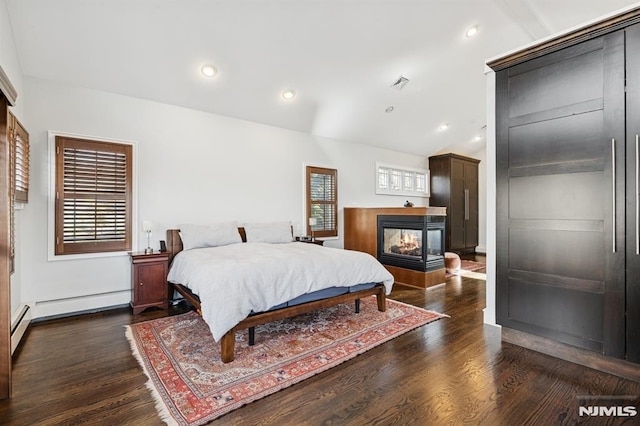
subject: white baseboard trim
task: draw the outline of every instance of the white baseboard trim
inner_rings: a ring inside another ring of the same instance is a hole
[[[11,352],[12,356],[19,344],[31,321],[32,316],[31,315],[32,311],[29,305],[23,304],[16,311],[12,316],[11,329]]]
[[[126,308],[130,308],[130,303],[126,303],[128,304],[109,306],[92,309],[90,309],[83,311],[79,311],[68,313],[66,313],[44,317],[40,317],[31,321],[35,324],[53,320],[65,318],[75,317],[83,315],[91,314],[113,310]]]
[[[502,326],[497,324],[496,321],[496,317],[495,312],[486,308],[484,309],[483,310],[483,321],[485,325],[489,325],[490,326],[495,327],[500,330],[501,330]]]
[[[80,296],[55,300],[37,301],[33,311],[33,319],[70,316],[77,313],[100,310],[109,307],[129,304],[131,300],[131,290],[120,290],[98,294]]]

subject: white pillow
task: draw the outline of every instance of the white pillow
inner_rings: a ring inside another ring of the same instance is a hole
[[[200,225],[186,224],[180,225],[180,234],[182,241],[184,250],[196,248],[221,246],[238,243],[242,243],[236,220],[230,222],[223,222],[210,225]]]
[[[291,223],[289,222],[271,222],[269,223],[248,223],[244,225],[247,243],[248,242],[279,243],[287,243],[293,241]]]

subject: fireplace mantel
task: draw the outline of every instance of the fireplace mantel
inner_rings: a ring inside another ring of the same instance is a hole
[[[407,215],[424,216],[428,215],[441,216],[446,216],[446,208],[442,207],[379,207],[354,208],[344,207],[344,248],[368,253],[375,257],[377,256],[377,215]],[[427,272],[416,271],[385,265],[388,270],[393,274],[396,282],[423,288],[445,282],[445,269]]]

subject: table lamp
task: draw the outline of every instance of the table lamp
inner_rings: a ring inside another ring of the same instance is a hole
[[[147,235],[147,240],[148,246],[144,251],[145,254],[152,254],[153,250],[150,246],[150,241],[153,224],[151,221],[146,221],[146,220],[142,222],[142,227],[144,231]]]
[[[311,231],[311,240],[314,241],[314,228],[317,224],[317,218],[312,217],[308,219],[309,226]]]

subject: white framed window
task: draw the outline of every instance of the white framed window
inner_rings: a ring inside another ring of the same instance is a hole
[[[411,168],[376,162],[376,194],[385,195],[401,195],[406,196],[429,197],[429,170],[416,168]]]

